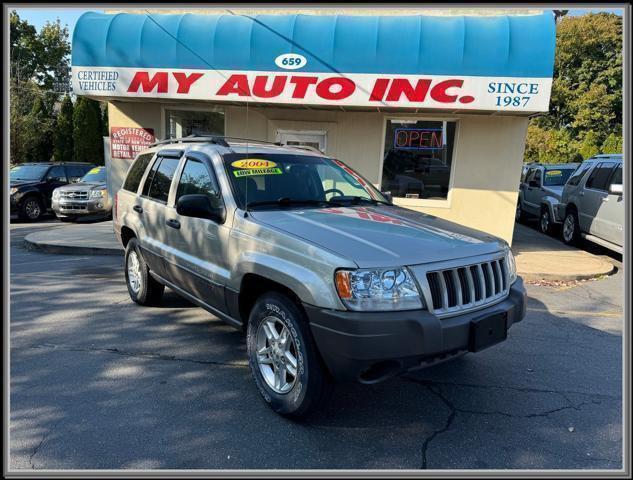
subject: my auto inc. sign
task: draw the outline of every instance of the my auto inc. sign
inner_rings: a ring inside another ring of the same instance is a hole
[[[73,69],[73,89],[76,94],[93,96],[255,102],[291,104],[421,108],[430,109],[543,112],[548,110],[552,79],[548,78],[535,78],[421,75],[361,74],[337,74],[288,71],[284,72],[191,70],[185,69],[148,69],[113,67],[75,67]]]

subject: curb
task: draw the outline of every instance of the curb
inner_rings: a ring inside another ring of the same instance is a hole
[[[607,272],[600,272],[589,274],[582,274],[576,275],[572,274],[568,275],[558,274],[532,273],[526,273],[516,272],[524,281],[528,282],[549,281],[568,282],[572,281],[589,280],[599,278],[603,276],[609,276],[614,274],[618,271],[617,266],[611,265],[611,269]]]
[[[73,254],[100,255],[121,256],[125,253],[122,248],[95,247],[91,247],[67,245],[53,244],[29,240],[29,234],[24,239],[24,243],[27,250],[35,250],[47,253],[60,254]]]

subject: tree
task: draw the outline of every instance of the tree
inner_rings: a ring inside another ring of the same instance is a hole
[[[602,145],[601,148],[602,153],[608,154],[613,153],[622,153],[622,137],[621,133],[617,134],[611,133],[605,140]]]
[[[101,113],[99,102],[83,97],[79,97],[76,103],[73,114],[73,131],[74,157],[75,161],[94,163],[100,165],[104,165],[101,117]]]
[[[9,61],[10,73],[9,77],[10,95],[10,163],[16,164],[29,159],[42,160],[51,158],[53,135],[52,129],[54,124],[53,109],[60,96],[59,90],[68,90],[70,42],[67,27],[62,27],[58,19],[55,23],[48,22],[39,32],[27,22],[21,19],[13,10],[10,14],[10,44]]]
[[[578,154],[584,156],[590,152],[601,152],[605,144],[611,148],[617,148],[618,141],[613,139],[606,143],[610,135],[622,131],[622,60],[623,41],[621,16],[608,13],[598,13],[572,17],[558,16],[555,63],[549,114],[531,119],[526,142],[525,161],[553,161],[561,156],[565,149],[560,143],[569,140],[567,147],[572,159]],[[548,137],[541,130],[552,131]],[[537,146],[546,136],[547,142]]]
[[[74,156],[73,129],[73,114],[74,108],[71,98],[67,94],[63,100],[56,121],[53,139],[53,155],[55,161],[72,161]]]

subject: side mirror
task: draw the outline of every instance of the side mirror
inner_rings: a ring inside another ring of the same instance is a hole
[[[381,191],[381,193],[389,203],[393,203],[393,197],[391,191]]]
[[[609,193],[617,195],[621,195],[623,192],[623,185],[621,184],[611,184],[609,188]]]
[[[176,210],[179,215],[191,217],[208,219],[218,223],[224,223],[226,212],[224,206],[214,206],[209,196],[202,194],[187,194],[189,195],[184,195],[179,198],[176,205]]]

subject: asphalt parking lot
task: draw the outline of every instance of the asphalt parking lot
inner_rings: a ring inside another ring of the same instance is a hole
[[[620,272],[605,279],[558,287],[528,285],[529,302],[527,319],[511,328],[507,341],[491,349],[375,386],[339,385],[326,411],[298,424],[275,415],[259,397],[247,366],[243,335],[167,290],[162,307],[144,308],[130,302],[123,278],[122,257],[57,255],[25,250],[22,237],[38,228],[65,228],[61,223],[48,221],[37,224],[14,224],[11,231],[11,354],[10,469],[108,469],[133,468],[214,469],[446,469],[450,468],[479,469],[618,469],[622,467],[622,334],[623,276]]]

